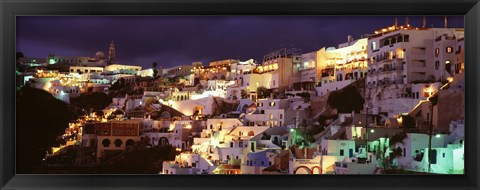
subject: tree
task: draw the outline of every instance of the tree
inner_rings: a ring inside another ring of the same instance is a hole
[[[409,129],[413,129],[416,128],[416,124],[414,118],[410,116],[406,115],[402,115],[402,120],[403,128],[409,130]]]
[[[24,58],[25,57],[23,53],[24,52],[16,52],[16,60],[21,59],[19,58]]]
[[[80,97],[76,98],[71,98],[71,103],[76,106],[88,109],[90,108],[97,109],[102,109],[112,103],[112,98],[107,95],[108,94],[97,92],[92,92],[94,93],[86,94],[81,94]]]
[[[153,77],[156,78],[157,78],[158,72],[157,68],[156,70],[157,66],[157,62],[153,62],[152,66],[153,68],[152,67],[153,71]]]
[[[270,92],[271,94],[270,90],[264,87],[258,87],[257,90],[257,95],[259,99],[266,98],[270,97]]]
[[[328,105],[332,107],[337,109],[339,113],[350,113],[353,111],[358,112],[363,109],[363,105],[365,101],[358,91],[356,87],[350,85],[338,91],[333,91],[329,96],[327,100]]]
[[[248,97],[248,93],[243,89],[241,91],[241,97],[242,99],[246,99]]]

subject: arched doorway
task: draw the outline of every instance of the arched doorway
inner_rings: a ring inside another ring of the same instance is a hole
[[[312,174],[322,174],[322,170],[320,166],[316,166],[312,167]]]
[[[164,146],[169,144],[169,142],[167,138],[165,137],[161,137],[159,140],[158,145],[160,146]]]
[[[109,147],[111,143],[112,142],[108,139],[104,139],[102,142],[103,147]]]
[[[194,106],[193,111],[194,114],[192,115],[202,115],[203,110],[203,106],[199,105],[195,105],[197,106]]]
[[[134,145],[134,141],[132,139],[128,139],[126,142],[126,146],[133,146]]]
[[[312,172],[308,167],[304,166],[300,166],[298,167],[294,170],[294,174],[312,174]]]
[[[122,143],[123,143],[122,140],[118,139],[117,139],[114,141],[115,147],[121,147]]]

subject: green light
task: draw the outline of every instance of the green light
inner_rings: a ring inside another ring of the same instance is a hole
[[[49,64],[55,64],[56,63],[54,59],[52,58],[50,59],[49,60]]]
[[[373,133],[374,133],[374,129],[371,129],[370,132]]]
[[[291,127],[290,132],[295,132],[295,130],[296,129],[292,128]]]

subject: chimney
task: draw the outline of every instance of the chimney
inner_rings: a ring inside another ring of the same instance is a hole
[[[398,25],[398,19],[399,18],[395,17],[395,21],[394,23],[395,29]]]
[[[349,43],[353,41],[353,37],[350,35],[348,35],[347,38],[347,42]]]
[[[406,20],[406,26],[410,25],[409,24],[409,19],[407,15]]]
[[[427,24],[426,26],[426,16],[423,16],[423,22],[422,27],[425,28],[426,28]]]
[[[444,16],[444,28],[447,28],[447,24],[448,24],[447,20],[447,16]]]

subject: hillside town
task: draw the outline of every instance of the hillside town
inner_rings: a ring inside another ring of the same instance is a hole
[[[465,105],[464,76],[464,29],[444,27],[413,26],[407,23],[395,23],[359,37],[348,36],[335,47],[324,47],[312,52],[304,52],[299,48],[266,49],[263,60],[248,59],[244,60],[228,59],[205,62],[182,63],[172,68],[162,68],[162,62],[152,62],[150,69],[117,61],[116,42],[105,41],[107,53],[100,51],[91,56],[66,56],[51,54],[41,57],[17,56],[17,91],[27,88],[39,89],[68,105],[76,114],[59,137],[63,142],[48,149],[42,161],[41,172],[69,173],[60,170],[65,167],[86,168],[97,168],[127,160],[139,151],[148,156],[127,163],[151,160],[150,172],[157,174],[426,174],[464,174],[464,109]],[[148,151],[163,150],[154,158],[149,158]],[[97,173],[111,173],[117,170],[106,170]],[[161,157],[167,151],[169,156]],[[87,96],[95,98],[87,101]]]

